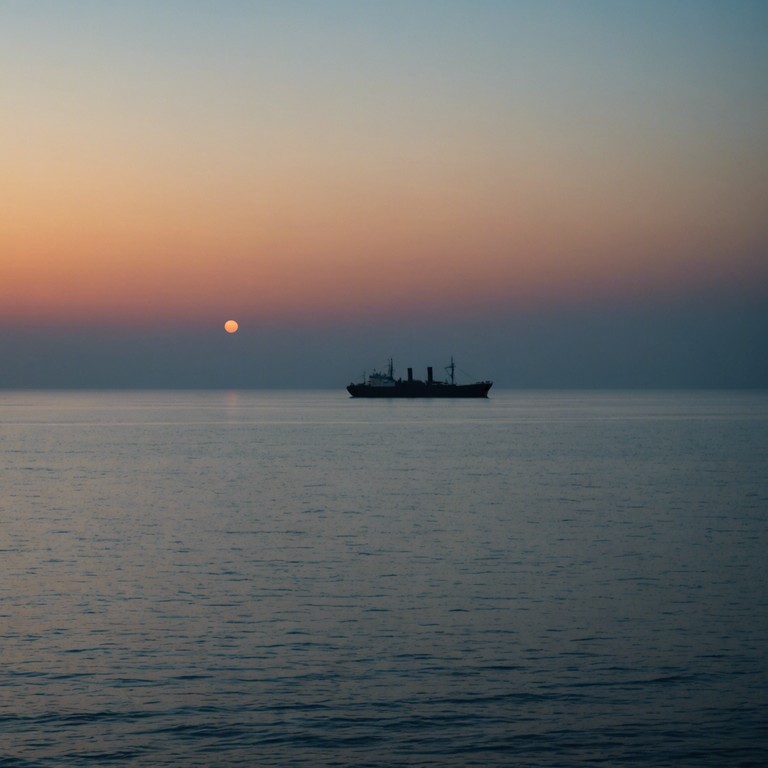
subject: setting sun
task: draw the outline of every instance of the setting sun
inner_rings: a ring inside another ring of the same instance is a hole
[[[238,323],[234,320],[228,320],[224,325],[226,332],[231,334],[237,332],[239,327]]]

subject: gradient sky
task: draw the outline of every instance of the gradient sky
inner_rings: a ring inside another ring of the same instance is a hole
[[[768,364],[754,361],[768,349],[768,2],[412,0],[408,2],[84,1],[0,1],[0,353],[5,361],[0,386],[268,386],[346,383],[351,375],[400,353],[402,367],[442,363],[425,356],[454,354],[478,367],[477,374],[511,386],[686,385],[768,386]],[[292,373],[269,378],[258,371],[265,357]],[[221,327],[230,316],[241,322],[238,334],[228,338]],[[649,347],[642,359],[627,353],[631,340]],[[563,367],[563,349],[585,353]],[[305,374],[326,361],[323,377]]]

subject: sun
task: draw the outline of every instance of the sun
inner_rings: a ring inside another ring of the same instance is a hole
[[[224,323],[224,328],[226,332],[231,334],[237,332],[239,327],[238,323],[234,320],[229,320]]]

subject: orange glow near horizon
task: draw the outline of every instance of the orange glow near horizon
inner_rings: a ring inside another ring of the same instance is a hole
[[[488,303],[522,305],[629,290],[684,290],[687,285],[747,275],[761,266],[740,261],[739,255],[757,251],[760,232],[735,211],[723,227],[724,214],[695,205],[688,211],[646,198],[642,207],[613,189],[613,196],[567,200],[554,183],[541,187],[440,189],[396,187],[372,191],[363,184],[351,189],[282,189],[265,181],[263,186],[228,191],[226,205],[199,190],[167,189],[151,196],[138,189],[87,195],[72,186],[61,200],[57,194],[17,196],[10,225],[0,230],[0,318],[47,317],[50,321],[86,316],[139,324],[148,316],[215,316],[228,311],[277,319],[355,316],[365,312],[456,311]]]

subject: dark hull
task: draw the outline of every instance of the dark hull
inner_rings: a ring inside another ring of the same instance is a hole
[[[350,384],[346,389],[352,397],[374,398],[487,398],[492,382],[479,382],[472,384],[460,385],[441,383],[428,383],[416,381],[396,382],[394,386],[372,386],[368,384]]]

